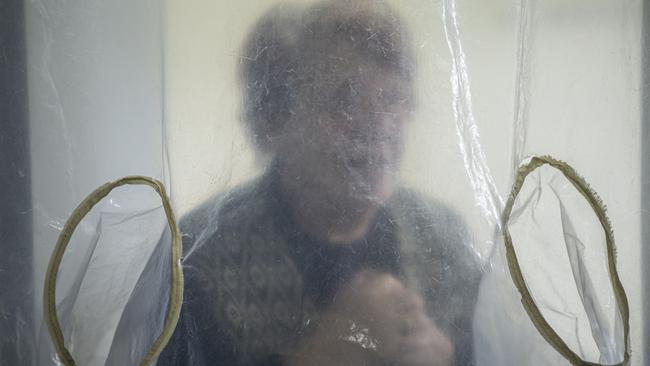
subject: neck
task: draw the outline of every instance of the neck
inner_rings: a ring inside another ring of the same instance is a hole
[[[356,197],[352,194],[346,195],[340,187],[329,190],[310,184],[304,179],[288,179],[297,176],[286,171],[281,171],[280,178],[280,185],[294,219],[304,232],[320,240],[337,245],[349,244],[364,237],[368,231],[372,222],[378,211],[384,199],[364,199]],[[380,184],[381,190],[388,190],[388,182]],[[377,197],[390,196],[385,192],[378,192]]]

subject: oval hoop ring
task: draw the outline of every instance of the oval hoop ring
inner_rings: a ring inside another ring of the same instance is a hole
[[[514,283],[522,297],[522,303],[531,320],[539,332],[550,345],[573,365],[580,366],[601,366],[601,364],[585,361],[572,351],[545,319],[533,300],[523,276],[514,248],[508,225],[514,204],[527,176],[541,166],[548,165],[560,171],[587,201],[596,214],[605,233],[609,275],[617,306],[622,318],[623,324],[625,351],[623,361],[615,366],[628,365],[630,360],[629,339],[629,308],[627,296],[620,281],[616,266],[616,249],[611,224],[602,201],[583,178],[568,164],[548,156],[535,156],[526,164],[520,167],[514,184],[507,202],[502,219],[504,241],[509,269]]]
[[[76,364],[71,354],[66,348],[56,309],[56,284],[61,261],[70,240],[76,228],[81,221],[92,208],[115,188],[126,185],[145,185],[153,188],[161,198],[172,236],[172,267],[170,300],[163,330],[154,342],[151,348],[139,365],[144,366],[150,365],[158,356],[167,344],[175,328],[179,318],[183,297],[183,274],[180,260],[182,251],[182,244],[180,232],[171,205],[164,186],[160,181],[145,176],[129,176],[102,185],[85,198],[76,208],[67,221],[59,237],[49,262],[44,287],[43,298],[45,319],[58,355],[65,366],[75,366]]]

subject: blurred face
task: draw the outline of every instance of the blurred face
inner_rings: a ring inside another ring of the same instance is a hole
[[[411,89],[410,83],[394,71],[354,55],[353,51],[324,52],[328,60],[321,66],[314,69],[313,78],[299,92],[294,116],[287,125],[278,147],[277,152],[286,165],[290,165],[303,186],[328,200],[383,201],[391,195],[402,150],[402,131],[409,112]]]

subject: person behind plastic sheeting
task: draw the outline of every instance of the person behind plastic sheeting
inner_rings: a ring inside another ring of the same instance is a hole
[[[473,365],[472,319],[480,275],[468,237],[460,220],[446,206],[399,187],[398,168],[402,152],[402,134],[413,109],[414,57],[403,23],[388,5],[378,1],[325,1],[304,9],[278,5],[256,24],[245,44],[241,61],[241,79],[243,94],[243,121],[259,153],[271,161],[262,177],[226,194],[209,200],[181,220],[184,242],[185,299],[177,329],[157,365]],[[427,172],[445,179],[443,172]]]

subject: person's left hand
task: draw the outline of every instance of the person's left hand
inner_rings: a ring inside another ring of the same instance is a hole
[[[311,336],[303,342],[297,351],[286,357],[286,364],[290,366],[363,365],[418,366],[449,366],[453,364],[454,356],[454,348],[450,340],[442,333],[428,316],[422,298],[412,290],[407,288],[393,275],[372,271],[362,271],[354,276],[338,293],[334,302],[324,313]],[[368,330],[368,334],[376,341],[375,350],[364,349],[360,346],[341,339],[348,336],[350,331],[350,322]]]
[[[331,310],[336,317],[349,319],[368,329],[371,336],[378,340],[377,351],[380,357],[389,365],[410,366],[447,366],[453,364],[454,348],[450,340],[440,331],[431,318],[427,315],[423,299],[414,291],[406,287],[394,275],[372,271],[364,271],[357,274],[339,293]]]

